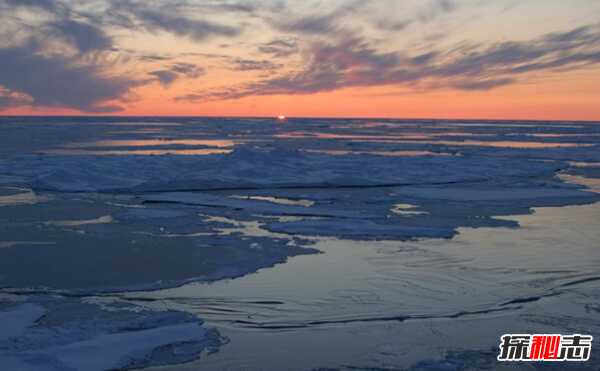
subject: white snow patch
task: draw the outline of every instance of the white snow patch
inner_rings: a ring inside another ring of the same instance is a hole
[[[106,216],[102,216],[98,218],[86,220],[72,220],[50,221],[44,223],[44,224],[54,226],[60,226],[67,227],[78,226],[98,224],[108,224],[113,222],[112,216],[108,215]]]
[[[569,165],[574,167],[583,168],[600,168],[600,162],[569,162]]]
[[[83,370],[94,371],[176,364],[196,359],[204,352],[214,349],[221,344],[217,330],[203,327],[200,319],[182,312],[150,310],[140,306],[122,303],[114,299],[69,299],[46,296],[40,298],[41,302],[31,301],[11,307],[0,313],[0,370],[18,371],[22,370],[59,371]]]
[[[558,176],[560,179],[568,183],[576,184],[585,186],[590,191],[596,193],[600,193],[600,179],[592,178],[588,178],[581,176],[573,175],[562,173],[558,174]]]
[[[30,205],[48,201],[48,198],[44,196],[39,196],[31,190],[16,188],[7,188],[12,190],[22,191],[15,194],[0,196],[0,206]]]
[[[294,200],[285,198],[281,198],[266,196],[230,196],[233,198],[245,200],[251,200],[264,201],[284,205],[294,205],[299,206],[310,207],[314,205],[314,201],[306,200]]]
[[[201,342],[205,340],[207,331],[194,322],[176,325],[168,326],[126,333],[121,333],[102,335],[89,340],[73,343],[63,346],[48,348],[45,353],[58,359],[66,365],[77,370],[98,371],[117,368],[126,366],[130,360],[143,358],[151,351],[161,346],[187,341]]]
[[[390,210],[395,214],[406,216],[426,215],[429,213],[422,211],[415,211],[415,210],[418,206],[410,204],[397,204]]]

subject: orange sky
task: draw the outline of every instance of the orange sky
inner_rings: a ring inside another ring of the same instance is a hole
[[[463,118],[589,120],[600,120],[600,4],[589,0],[532,2],[455,0],[357,2],[349,0],[334,0],[324,5],[320,1],[307,2],[245,1],[224,6],[217,3],[189,0],[173,8],[163,1],[143,2],[132,1],[120,6],[108,2],[88,7],[67,1],[60,7],[10,6],[0,1],[3,21],[0,56],[0,114],[13,115],[113,114],[120,115],[293,116],[419,118]]]

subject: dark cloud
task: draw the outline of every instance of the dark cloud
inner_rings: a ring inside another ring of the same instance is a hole
[[[243,71],[271,70],[276,69],[281,67],[281,64],[277,64],[267,60],[262,60],[240,59],[234,59],[232,62],[233,68],[234,70]]]
[[[327,14],[329,15],[313,16],[291,21],[291,20],[280,21],[278,28],[286,32],[305,34],[322,35],[331,33],[337,30],[335,23],[337,20],[336,14]]]
[[[271,25],[280,31],[303,35],[312,35],[325,36],[329,34],[337,34],[344,31],[339,24],[342,19],[347,16],[360,10],[364,6],[370,2],[366,0],[354,0],[345,3],[329,12],[321,11],[312,15],[296,18],[293,17],[293,10],[287,9],[280,10],[278,16],[270,20]],[[279,17],[282,12],[291,14],[287,17]]]
[[[432,61],[439,55],[439,53],[435,51],[431,51],[431,52],[424,53],[413,57],[410,59],[413,64],[421,65],[430,63]]]
[[[362,40],[351,38],[336,44],[315,43],[311,49],[311,60],[307,62],[307,67],[301,72],[258,82],[239,87],[230,87],[220,91],[213,91],[204,95],[196,93],[186,97],[189,99],[233,99],[253,95],[296,94],[303,94],[334,90],[345,86],[370,85],[383,78],[382,72],[391,69],[399,63],[399,57],[394,53],[379,53]]]
[[[293,39],[276,39],[269,42],[258,45],[258,49],[261,53],[273,55],[271,56],[275,57],[287,57],[298,52],[298,48],[297,41]]]
[[[221,91],[199,92],[189,95],[186,99],[235,99],[253,95],[304,94],[328,91],[351,87],[380,86],[388,85],[425,86],[432,88],[451,88],[465,90],[487,90],[514,83],[526,72],[571,70],[600,63],[600,29],[592,27],[583,27],[567,32],[549,34],[530,41],[500,43],[490,46],[478,45],[456,48],[449,52],[433,51],[415,56],[408,56],[398,53],[383,53],[370,46],[368,42],[358,37],[346,37],[331,43],[317,42],[312,45],[305,67],[302,71],[239,86],[229,87]]]
[[[101,29],[93,25],[68,19],[65,19],[49,23],[48,25],[53,31],[79,51],[83,53],[99,50],[106,50],[112,48],[112,39]]]
[[[494,88],[514,83],[516,80],[512,78],[502,78],[498,79],[488,78],[490,79],[476,80],[471,81],[467,80],[458,81],[452,84],[452,87],[462,90],[473,90],[475,91],[490,90]]]
[[[173,59],[171,58],[173,57],[154,54],[143,54],[139,55],[136,55],[136,58],[141,61],[150,62],[156,62],[167,61]],[[139,54],[134,51],[131,52],[131,54]]]
[[[248,2],[228,2],[218,1],[207,4],[203,4],[208,10],[229,12],[254,13],[257,9],[257,4]]]
[[[471,47],[459,50],[463,55],[452,62],[439,67],[436,72],[439,75],[446,76],[463,75],[467,76],[490,75],[494,76],[516,75],[524,73],[566,67],[573,69],[589,64],[600,63],[600,30],[588,26],[562,33],[552,33],[531,41],[519,42],[503,42],[481,50],[475,50]]]
[[[235,87],[227,87],[210,93],[202,92],[185,94],[174,98],[175,102],[197,102],[210,100],[234,99],[248,96],[246,95],[240,95],[239,89]]]
[[[162,85],[166,86],[170,85],[178,79],[182,77],[197,78],[205,73],[204,69],[193,64],[185,63],[175,63],[167,69],[158,70],[150,72],[150,75],[154,76]]]
[[[128,0],[113,0],[112,5],[108,12],[108,17],[118,26],[135,29],[142,28],[149,32],[165,31],[180,36],[188,37],[196,41],[200,41],[215,36],[223,36],[232,37],[240,34],[241,28],[221,24],[205,20],[195,19],[188,18],[177,11],[178,7],[166,5],[156,8],[145,2],[140,2]]]
[[[59,1],[52,0],[3,0],[7,5],[15,7],[24,7],[37,8],[42,9],[48,11],[53,11],[57,9],[60,5]]]
[[[178,96],[173,99],[177,102],[197,102],[202,101],[207,99],[207,95],[202,93],[188,93],[190,94],[186,94],[179,96]],[[229,95],[225,94],[223,95],[227,96]],[[227,99],[229,98],[225,98],[223,99]]]
[[[73,60],[63,56],[46,56],[39,53],[38,47],[31,42],[21,46],[0,48],[0,85],[13,92],[24,94],[32,98],[32,105],[38,106],[51,107],[73,108],[88,112],[109,112],[119,110],[119,106],[107,105],[106,101],[122,98],[136,82],[122,77],[107,77],[100,66],[80,64]]]
[[[178,74],[172,71],[168,70],[156,70],[158,71],[153,71],[149,74],[157,78],[160,83],[165,86],[168,86],[172,84],[179,76]]]
[[[385,19],[380,19],[375,21],[375,26],[379,29],[386,31],[390,31],[395,32],[403,30],[407,28],[412,22],[407,20],[400,21],[388,18],[383,18]]]
[[[8,40],[36,39],[38,43],[47,43],[49,49],[56,49],[58,42],[69,46],[78,53],[86,53],[94,51],[109,50],[113,48],[113,40],[104,30],[99,21],[99,17],[92,12],[78,12],[74,3],[62,1],[40,0],[0,0],[0,29],[4,32],[0,36],[0,45],[6,45]]]
[[[149,31],[157,29],[173,33],[180,36],[187,36],[194,40],[199,41],[215,35],[220,36],[235,36],[239,34],[240,30],[236,28],[202,20],[196,20],[148,11],[143,11],[136,14],[140,20],[144,23]]]
[[[192,78],[196,78],[205,73],[204,69],[193,64],[187,63],[176,63],[172,66],[171,70],[177,73],[182,74],[188,77]]]

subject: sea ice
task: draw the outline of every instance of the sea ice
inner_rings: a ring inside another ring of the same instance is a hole
[[[124,369],[180,363],[195,359],[203,352],[215,350],[223,342],[216,331],[202,326],[202,321],[186,313],[170,311],[151,311],[125,303],[112,303],[96,304],[79,299],[37,296],[28,298],[22,303],[8,308],[0,309],[0,370],[23,370],[58,371],[76,370],[97,371],[112,369]]]
[[[316,241],[346,239],[367,248],[375,246],[362,240],[403,240],[453,238],[465,227],[519,227],[519,221],[501,216],[532,213],[532,207],[582,205],[600,201],[600,194],[594,193],[598,169],[581,163],[600,163],[599,126],[594,124],[403,121],[370,122],[361,120],[288,120],[285,125],[273,125],[273,120],[184,118],[175,120],[107,118],[1,119],[0,134],[0,285],[5,293],[21,293],[22,301],[0,304],[0,327],[9,329],[0,340],[0,368],[27,370],[42,365],[48,370],[126,368],[137,368],[185,362],[218,345],[217,335],[183,313],[151,313],[122,303],[100,306],[76,297],[136,290],[179,287],[190,282],[208,282],[239,277],[285,262],[291,256],[318,253],[310,246]],[[464,277],[464,270],[450,283],[440,273],[456,262],[441,264],[439,245],[420,260],[412,260],[402,273],[415,269],[422,279],[421,265],[431,264],[430,278],[437,286],[430,292],[418,291],[424,281],[403,281],[393,289],[421,298],[417,303],[440,303],[440,291],[451,298],[463,281],[479,283],[480,272]],[[377,298],[352,286],[335,293],[363,304]],[[449,300],[441,304],[440,312],[459,316],[465,303]],[[423,368],[455,363],[455,357],[416,364]],[[408,258],[419,258],[417,248],[406,252]],[[208,154],[210,146],[230,153]],[[563,284],[597,277],[594,273]],[[346,270],[336,277],[346,281]],[[354,316],[360,320],[378,316]],[[384,269],[399,270],[398,264]],[[449,311],[450,301],[458,306]],[[524,296],[514,300],[534,300]],[[464,313],[480,313],[477,308]]]

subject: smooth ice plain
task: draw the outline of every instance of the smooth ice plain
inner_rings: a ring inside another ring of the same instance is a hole
[[[500,369],[496,359],[499,336],[505,333],[588,333],[600,338],[600,123],[578,122],[395,120],[185,118],[50,118],[0,118],[0,370],[96,370],[119,369],[176,370],[397,370],[435,370]],[[572,369],[598,370],[600,361],[593,351],[590,363],[561,366]]]

